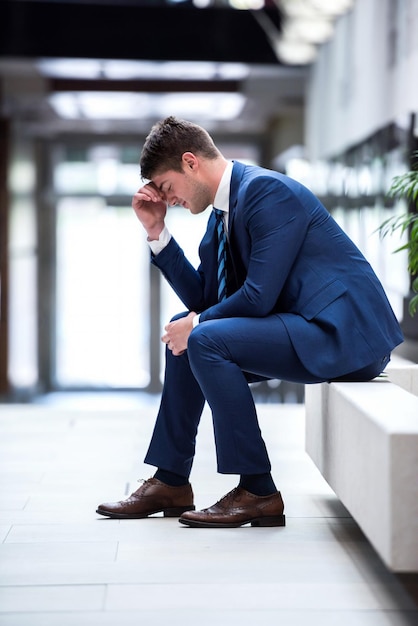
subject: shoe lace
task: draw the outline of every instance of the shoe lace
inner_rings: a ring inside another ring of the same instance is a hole
[[[149,480],[147,479],[138,479],[135,481],[141,485],[141,487]],[[138,491],[141,488],[139,487],[131,493],[130,497],[136,496]]]
[[[238,489],[238,487],[236,487],[233,489],[221,498],[216,504],[217,505],[219,505],[234,498],[234,496]]]

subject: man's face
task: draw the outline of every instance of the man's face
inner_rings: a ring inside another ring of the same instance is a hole
[[[161,174],[155,175],[152,182],[162,191],[167,201],[170,206],[180,205],[187,209],[193,214],[198,214],[204,211],[213,201],[209,187],[194,168],[183,164],[183,172],[177,172],[173,170],[169,170]]]

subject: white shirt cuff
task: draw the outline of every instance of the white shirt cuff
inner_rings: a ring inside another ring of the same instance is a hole
[[[200,314],[199,314],[195,316],[192,321],[193,325],[193,329],[194,328],[199,324]]]
[[[154,255],[158,255],[168,244],[171,238],[171,235],[166,226],[161,232],[158,240],[152,240],[147,242],[150,248]]]

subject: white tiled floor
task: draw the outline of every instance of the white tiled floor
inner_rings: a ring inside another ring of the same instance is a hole
[[[156,408],[156,398],[129,404],[121,400],[71,402],[40,405],[0,405],[0,626],[55,626],[162,625],[217,624],[221,626],[279,624],[283,626],[410,626],[418,624],[418,575],[398,576],[388,571],[304,452],[304,408],[300,405],[258,405],[260,421],[274,467],[274,476],[285,498],[287,522],[286,528],[193,529],[181,526],[176,519],[112,520],[95,515],[96,505],[105,500],[118,499],[136,488],[136,478],[148,478],[153,470],[141,462],[152,429]],[[205,408],[192,479],[197,507],[210,505],[235,485],[235,477],[216,474],[210,412]]]

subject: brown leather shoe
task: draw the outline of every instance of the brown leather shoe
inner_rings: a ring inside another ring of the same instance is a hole
[[[257,496],[238,486],[210,508],[199,511],[190,511],[183,514],[178,520],[183,524],[193,527],[216,528],[235,528],[249,523],[253,526],[285,526],[284,504],[280,492],[265,496]]]
[[[151,478],[143,482],[143,483],[130,497],[122,501],[101,504],[97,509],[98,514],[113,518],[124,519],[131,519],[144,518],[156,513],[163,512],[164,517],[178,517],[186,511],[194,510],[193,499],[193,492],[190,484],[182,486],[170,486],[162,482],[155,478]]]

